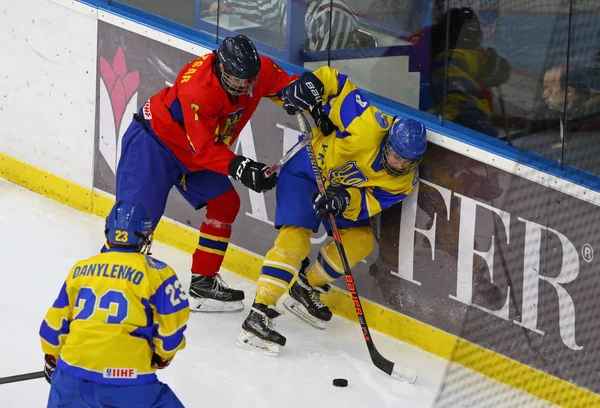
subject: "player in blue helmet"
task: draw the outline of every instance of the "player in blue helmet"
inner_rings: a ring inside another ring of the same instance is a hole
[[[427,145],[426,134],[426,129],[422,123],[412,119],[406,118],[402,118],[392,124],[387,137],[385,143],[381,157],[381,164],[390,175],[399,176],[407,174],[413,171],[420,163],[424,156]]]
[[[110,213],[106,219],[105,228],[105,233],[109,247],[127,247],[138,248],[138,252],[148,254],[151,248],[153,233],[153,225],[151,217],[142,204],[134,204],[122,202],[118,202],[113,207]]]
[[[297,154],[281,169],[276,192],[276,204],[275,227],[280,230],[272,248],[266,255],[258,282],[255,300],[249,315],[242,325],[243,330],[238,339],[239,344],[260,350],[267,354],[277,354],[286,341],[285,337],[274,330],[271,320],[279,314],[275,306],[297,274],[296,279],[283,303],[290,311],[314,326],[323,329],[332,316],[331,311],[320,299],[320,295],[328,290],[330,282],[343,275],[342,263],[334,242],[328,242],[321,249],[315,263],[311,266],[307,256],[311,248],[310,238],[323,222],[328,230],[327,217],[334,214],[351,268],[369,255],[373,247],[373,232],[368,219],[403,200],[414,188],[419,179],[419,165],[425,153],[427,142],[425,127],[418,121],[406,118],[396,121],[371,104],[368,99],[347,76],[325,65],[312,73],[305,73],[283,91],[284,109],[292,114],[298,111],[310,112],[317,125],[313,130],[312,144],[320,171],[325,179],[326,194],[320,194],[306,150]]]
[[[105,232],[109,245],[102,253],[76,263],[69,272],[57,298],[44,318],[39,331],[45,362],[44,373],[51,386],[47,407],[95,407],[99,406],[138,407],[184,407],[169,386],[157,380],[155,370],[167,367],[178,351],[184,348],[186,343],[184,333],[189,316],[189,303],[175,272],[166,264],[148,255],[152,240],[152,219],[142,204],[117,202],[106,219]]]

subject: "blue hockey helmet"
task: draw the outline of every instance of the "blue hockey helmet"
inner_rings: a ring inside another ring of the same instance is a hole
[[[139,252],[148,253],[152,242],[153,223],[151,217],[142,204],[135,204],[119,201],[113,207],[110,213],[106,219],[105,229],[105,233],[107,240],[111,247],[132,247],[137,248]]]
[[[381,160],[383,166],[390,175],[402,175],[410,173],[419,165],[423,158],[427,145],[426,128],[421,122],[407,118],[403,118],[394,122],[390,128],[387,136]],[[397,167],[398,162],[411,162],[401,168]]]

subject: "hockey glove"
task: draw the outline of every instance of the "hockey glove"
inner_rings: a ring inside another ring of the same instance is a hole
[[[44,373],[45,378],[48,383],[51,384],[51,377],[54,372],[56,368],[56,362],[57,362],[55,357],[51,355],[45,354],[45,358]]]
[[[288,114],[293,115],[300,111],[307,111],[312,112],[315,107],[322,104],[324,89],[323,83],[311,72],[304,72],[298,79],[286,87],[283,91],[283,106]]]
[[[171,361],[172,360],[162,360],[161,357],[156,354],[153,354],[152,361],[152,366],[153,366],[157,369],[163,369],[170,365]]]
[[[350,195],[346,189],[346,187],[336,183],[332,183],[326,190],[326,195],[316,192],[312,195],[313,208],[319,218],[324,219],[328,218],[329,214],[333,214],[335,216],[342,215],[347,208],[350,202]]]
[[[264,176],[264,171],[269,167],[264,164],[256,162],[243,156],[237,156],[229,163],[229,170],[230,174],[233,178],[254,191],[260,193],[273,189],[277,182],[277,174],[267,177]]]
[[[316,124],[320,129],[325,136],[330,134],[337,129],[334,124],[323,110],[322,106],[318,105],[313,108],[314,109],[310,112]]]

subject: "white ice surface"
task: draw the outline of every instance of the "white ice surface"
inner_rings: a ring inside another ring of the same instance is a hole
[[[448,364],[445,360],[379,333],[373,333],[374,341],[382,354],[393,361],[418,369],[420,379],[412,385],[399,382],[382,373],[372,365],[358,325],[335,315],[325,332],[312,328],[288,312],[276,320],[278,330],[289,339],[278,357],[270,357],[237,346],[235,341],[247,311],[235,314],[192,314],[187,331],[187,348],[178,354],[171,366],[159,373],[160,380],[168,383],[187,407],[292,407],[311,408],[392,407],[396,408],[463,407],[550,407],[548,403],[463,368],[473,384],[436,401]],[[97,253],[103,243],[103,219],[83,213],[0,179],[0,237],[2,280],[0,287],[0,314],[2,322],[0,377],[43,370],[43,361],[38,334],[42,318],[54,300],[72,264]],[[49,387],[43,378],[0,386],[0,407],[43,407],[46,403]],[[177,272],[185,287],[189,286],[191,257],[186,253],[157,242],[153,247],[153,255],[171,265]],[[232,286],[245,289],[247,309],[254,295],[255,283],[228,271],[222,271],[224,278]],[[341,377],[349,380],[348,388],[333,388],[332,379]]]

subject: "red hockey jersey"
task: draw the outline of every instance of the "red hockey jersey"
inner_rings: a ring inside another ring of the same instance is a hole
[[[251,94],[231,98],[222,87],[215,71],[215,52],[202,56],[186,65],[179,74],[173,86],[165,88],[150,98],[142,110],[144,118],[158,137],[173,153],[189,171],[197,171],[207,169],[229,175],[228,166],[235,154],[229,149],[256,109],[262,97],[278,98],[276,94],[298,76],[289,75],[268,57],[261,56],[261,67],[258,80]]]

